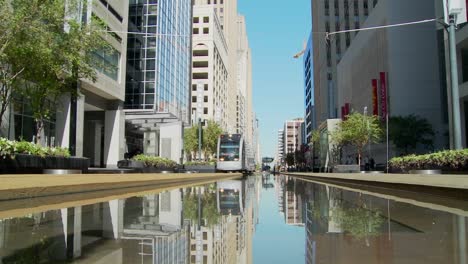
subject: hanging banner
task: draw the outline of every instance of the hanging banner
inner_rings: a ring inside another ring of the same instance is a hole
[[[381,118],[382,120],[386,120],[387,112],[387,82],[386,73],[384,72],[380,72],[380,92],[381,114]]]
[[[377,79],[372,79],[372,96],[373,114],[374,116],[378,116],[379,115],[378,102],[378,96],[377,83]]]
[[[351,104],[347,103],[345,105],[345,120],[346,120],[348,115],[350,114],[350,105]]]

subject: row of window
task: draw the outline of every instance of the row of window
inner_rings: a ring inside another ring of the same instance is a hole
[[[194,17],[193,19],[193,23],[199,23],[200,21],[200,17]],[[205,17],[207,16],[203,17],[203,23],[209,23],[209,17]]]
[[[193,28],[193,34],[201,34],[198,32],[200,32],[199,28]],[[203,34],[209,34],[209,28],[203,28]]]

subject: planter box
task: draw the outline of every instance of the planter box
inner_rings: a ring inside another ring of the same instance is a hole
[[[216,166],[214,165],[186,165],[185,168],[188,171],[196,171],[200,173],[216,173]]]
[[[80,170],[84,173],[87,172],[89,165],[89,159],[85,158],[72,157],[68,158],[62,157],[42,157],[33,155],[21,154],[16,154],[14,159],[8,158],[4,159],[0,161],[0,172],[3,174],[42,174],[43,169],[53,169],[76,170]]]
[[[360,168],[358,164],[353,164],[351,165],[336,165],[334,168],[333,172],[336,173],[356,173],[360,172]]]

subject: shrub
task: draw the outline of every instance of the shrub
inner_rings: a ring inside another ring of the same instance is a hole
[[[215,162],[213,161],[189,161],[191,162],[186,162],[185,165],[188,166],[202,166],[215,165]]]
[[[49,156],[60,157],[70,157],[69,149],[58,147],[42,147],[36,144],[30,142],[24,141],[11,141],[4,138],[0,138],[0,156],[4,159],[8,157],[10,158],[14,158],[16,154],[20,154],[35,155],[43,157]]]
[[[144,154],[140,154],[133,157],[132,160],[141,162],[147,167],[168,168],[175,168],[177,165],[177,163],[169,159],[161,157],[145,155]]]
[[[441,169],[460,170],[466,168],[468,165],[468,149],[464,149],[462,150],[447,150],[428,154],[420,155],[411,155],[400,157],[392,158],[389,162],[390,167],[394,170],[397,169],[404,171],[414,170],[421,169]]]

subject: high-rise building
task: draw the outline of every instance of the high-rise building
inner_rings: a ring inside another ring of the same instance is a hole
[[[216,14],[213,7],[208,5],[195,5],[193,11],[193,21],[192,82],[191,103],[192,101],[192,122],[196,122],[200,118],[203,120],[208,119],[216,121],[226,131],[228,127],[227,112],[222,110],[227,109],[228,69],[228,55],[227,44],[221,26],[219,18]]]
[[[277,149],[276,153],[275,162],[277,165],[281,165],[283,163],[284,159],[284,130],[282,129],[281,128],[278,132],[278,138]]]
[[[415,115],[425,119],[431,124],[435,134],[433,146],[436,150],[447,147],[444,136],[448,130],[444,115],[445,86],[441,86],[441,75],[438,56],[439,52],[436,25],[430,22],[418,25],[404,26],[389,29],[364,31],[354,38],[353,42],[346,52],[337,68],[338,92],[338,106],[358,112],[377,115],[384,121],[387,114],[391,117]],[[428,17],[436,17],[434,3],[429,3],[424,0],[414,0],[410,3],[404,0],[380,0],[370,14],[364,26],[397,24],[402,22],[423,20]],[[376,146],[365,155],[372,155],[377,163],[386,161],[386,151],[385,146]],[[405,9],[404,13],[394,11]],[[405,45],[399,44],[405,41]]]
[[[305,119],[304,117],[305,125],[305,139],[306,143],[310,143],[310,140],[312,132],[317,127],[315,113],[314,99],[315,97],[314,92],[313,69],[313,59],[312,36],[313,34],[311,33],[308,41],[304,55],[304,87],[305,109]]]
[[[127,60],[128,65],[125,95],[125,102],[127,126],[127,141],[129,152],[136,151],[142,151],[147,154],[165,157],[178,161],[182,156],[182,126],[189,122],[189,106],[192,14],[192,1],[178,0],[131,0],[129,14]]]
[[[358,32],[347,32],[349,33],[332,35],[328,37],[325,35],[314,34],[312,42],[313,50],[313,74],[314,86],[316,119],[317,125],[329,118],[335,118],[338,116],[337,93],[337,66],[345,52],[356,35],[361,34]],[[334,32],[344,30],[359,29],[367,18],[369,14],[376,5],[379,0],[324,0],[320,1],[312,1],[312,32]]]
[[[283,152],[285,158],[287,154],[291,153],[295,153],[295,151],[300,150],[300,148],[302,144],[302,136],[303,134],[301,130],[302,124],[304,123],[304,119],[300,118],[297,118],[297,119],[286,121],[284,125],[284,129]]]

